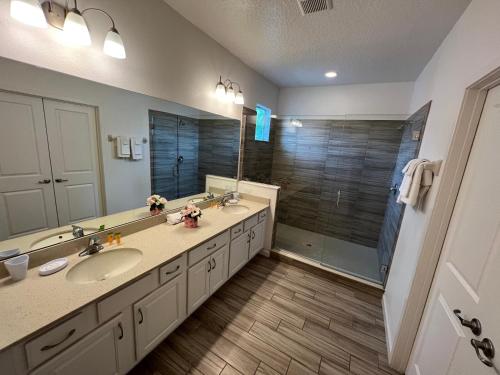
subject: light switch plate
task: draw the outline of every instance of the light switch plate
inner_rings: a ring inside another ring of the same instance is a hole
[[[415,141],[419,141],[420,139],[420,131],[412,131],[412,140]]]

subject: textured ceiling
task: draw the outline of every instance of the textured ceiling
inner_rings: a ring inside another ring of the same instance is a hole
[[[316,85],[414,81],[470,2],[470,0],[334,0],[334,10],[302,16],[296,0],[164,0],[173,8],[251,67],[281,87]],[[333,80],[326,79],[323,74],[329,70],[336,70],[340,76]]]

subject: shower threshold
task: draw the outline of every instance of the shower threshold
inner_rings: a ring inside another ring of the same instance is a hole
[[[382,282],[379,270],[378,258],[376,249],[353,243],[310,231],[294,227],[286,224],[278,223],[276,235],[276,248],[282,255],[296,257],[303,260],[306,260],[313,265],[319,265],[336,273],[356,279],[358,281],[363,281],[380,286]]]

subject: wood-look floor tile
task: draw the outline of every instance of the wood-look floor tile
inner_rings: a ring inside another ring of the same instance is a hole
[[[385,354],[387,351],[386,344],[378,339],[370,335],[360,331],[354,329],[350,327],[343,326],[342,324],[334,324],[330,326],[331,330],[337,333],[371,349],[379,353]]]
[[[350,368],[350,372],[355,375],[391,375],[387,372],[370,363],[368,363],[358,358],[354,357],[351,360]]]
[[[251,295],[247,298],[247,302],[253,304],[257,307],[266,311],[269,313],[274,315],[280,319],[286,321],[299,327],[303,326],[305,321],[304,317],[302,317],[284,308],[273,301],[272,300],[268,300],[257,295]],[[223,288],[221,293],[226,294],[237,297],[243,294],[241,290],[244,289],[234,284],[230,284],[228,288]]]
[[[238,371],[228,364],[227,364],[222,371],[220,375],[242,375],[242,373]]]
[[[214,297],[207,300],[203,305],[213,312],[218,315],[228,323],[236,325],[242,329],[248,331],[254,323],[254,319],[248,316],[242,311],[236,311],[225,303],[224,301],[214,296]]]
[[[295,302],[299,304],[317,312],[345,325],[350,326],[352,325],[353,315],[348,311],[342,309],[322,302],[314,298],[300,294],[301,293],[296,293],[293,298]]]
[[[280,375],[279,373],[267,365],[265,363],[261,362],[255,374],[256,375]]]
[[[233,325],[228,325],[222,333],[223,336],[235,344],[256,357],[279,373],[281,374],[285,374],[291,359],[290,356],[285,355],[279,350],[270,345],[251,334],[242,330],[238,327]]]
[[[390,367],[388,362],[387,355],[381,354],[379,354],[379,365],[378,367],[382,370],[392,375],[401,375],[399,372],[391,368]]]
[[[288,299],[278,295],[273,295],[272,301],[288,311],[292,311],[300,316],[310,320],[327,327],[329,326],[330,318],[314,310],[307,306],[302,305],[293,300]]]
[[[278,332],[284,335],[316,353],[322,357],[327,359],[343,368],[348,369],[349,367],[350,354],[338,347],[330,343],[323,340],[319,340],[318,338],[311,334],[295,327],[285,322],[281,322],[278,328]]]
[[[273,294],[279,294],[285,297],[292,298],[294,294],[294,291],[290,289],[268,280],[262,277],[260,277],[244,268],[240,271],[239,275],[243,277],[246,281],[255,285],[258,285],[266,289]]]
[[[342,367],[323,358],[321,362],[320,367],[319,374],[322,375],[348,375],[350,374],[349,370]]]
[[[247,277],[242,277],[242,276],[238,274],[236,275],[235,275],[231,281],[236,284],[246,289],[247,289],[255,294],[260,296],[266,299],[271,299],[273,295],[273,291],[261,285],[250,282]]]
[[[340,300],[335,296],[331,296],[321,293],[317,293],[313,299],[317,301],[316,304],[324,308],[328,308],[328,305],[334,311],[342,311],[351,315],[359,320],[369,323],[375,324],[376,315],[375,317],[374,314],[360,308],[351,305]],[[308,302],[315,303],[310,301]]]
[[[189,362],[191,366],[199,370],[204,374],[219,374],[226,365],[225,361],[224,361],[213,353],[206,350],[206,348],[199,344],[188,335],[186,335],[178,330],[168,337],[168,342],[177,353],[187,361]]]
[[[379,325],[365,322],[354,319],[352,323],[352,328],[360,332],[363,332],[374,337],[379,340],[385,343],[386,341],[385,335],[385,331],[384,327],[380,327]],[[331,323],[329,324],[335,324],[335,322]]]
[[[277,328],[281,320],[280,318],[268,312],[264,309],[259,307],[255,304],[251,302],[235,297],[226,295],[218,294],[218,295],[227,305],[232,307],[233,309],[246,315],[255,320],[267,325],[275,330]]]
[[[318,372],[310,370],[310,369],[298,362],[294,360],[292,360],[289,367],[287,374],[288,375],[316,375],[319,373]]]
[[[378,366],[378,353],[375,351],[363,345],[337,333],[313,322],[306,320],[303,330],[311,334],[336,346],[341,348],[351,354],[351,362],[352,360],[352,356],[356,356],[363,359],[368,362]]]
[[[215,354],[243,374],[254,374],[260,362],[259,360],[252,355],[222,336],[202,326],[196,332],[192,332],[190,335],[207,349]]]
[[[250,331],[251,334],[279,350],[286,348],[286,352],[293,358],[299,361],[314,371],[318,371],[321,358],[320,356],[309,349],[299,344],[280,333],[277,332],[260,323],[256,322]]]
[[[367,302],[364,300],[357,298],[353,295],[349,294],[339,293],[337,291],[336,296],[341,301],[349,302],[362,308],[364,308],[374,313],[380,318],[384,317],[383,316],[382,310],[382,306],[380,301],[375,301],[378,303],[371,303]]]

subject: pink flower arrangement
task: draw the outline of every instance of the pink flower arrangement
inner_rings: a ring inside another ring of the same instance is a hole
[[[193,219],[201,217],[202,213],[202,212],[196,205],[192,204],[188,204],[182,211],[181,209],[181,214],[183,218],[191,218]]]
[[[163,210],[167,201],[167,199],[156,194],[154,194],[147,198],[147,205],[150,206],[150,211],[159,210]]]

